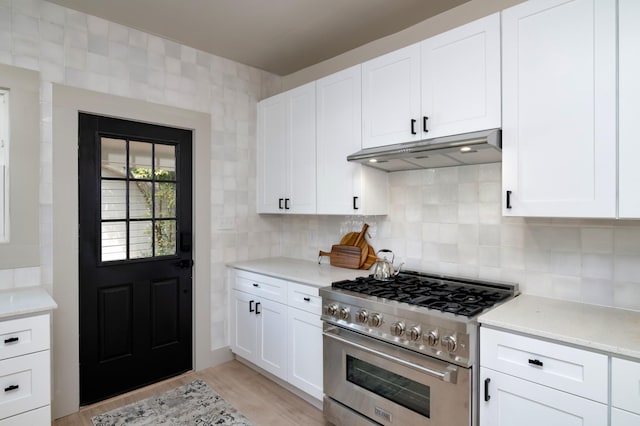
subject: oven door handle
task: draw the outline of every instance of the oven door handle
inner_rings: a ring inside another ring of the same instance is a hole
[[[382,352],[354,342],[350,341],[335,334],[330,333],[329,330],[325,330],[324,334],[325,336],[338,341],[349,346],[351,346],[363,351],[385,359],[419,371],[439,379],[445,382],[456,384],[457,375],[455,370],[451,371],[440,371],[425,367]]]

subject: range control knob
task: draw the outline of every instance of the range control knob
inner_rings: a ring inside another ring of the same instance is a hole
[[[360,309],[356,314],[356,322],[361,323],[367,323],[368,317],[368,313],[366,310],[362,309]]]
[[[372,314],[371,314],[368,321],[369,321],[369,326],[372,327],[379,327],[382,325],[383,319],[381,314],[379,313],[374,313]]]
[[[338,312],[338,305],[334,303],[332,303],[326,307],[326,311],[328,315],[336,317]]]
[[[442,344],[445,349],[449,352],[455,352],[457,348],[457,343],[455,335],[444,335],[442,339]]]
[[[404,334],[405,330],[405,326],[404,322],[400,321],[396,321],[391,325],[390,330],[392,335],[395,336],[401,336]]]
[[[421,335],[421,328],[419,325],[415,325],[411,327],[410,327],[408,332],[409,338],[412,341],[417,341],[420,339]]]
[[[340,319],[347,320],[350,318],[350,311],[349,307],[342,307],[340,310],[339,315]]]
[[[439,340],[439,337],[437,329],[433,329],[424,333],[424,338],[429,346],[433,347],[437,345]]]

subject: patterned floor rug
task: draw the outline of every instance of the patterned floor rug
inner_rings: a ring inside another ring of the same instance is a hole
[[[187,425],[208,426],[218,425],[241,426],[253,426],[253,424],[215,392],[204,382],[200,380],[196,380],[191,383],[135,403],[134,403],[91,418],[94,426],[116,426],[125,425],[129,426],[164,425]]]

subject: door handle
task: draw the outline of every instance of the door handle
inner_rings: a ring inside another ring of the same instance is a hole
[[[253,306],[254,300],[251,300],[249,303],[249,312],[254,312],[254,310]]]
[[[412,135],[416,135],[417,134],[415,129],[415,125],[417,120],[413,119],[411,119],[411,133]]]
[[[289,198],[285,198],[284,201],[285,202],[284,207],[285,210],[289,210],[290,209],[289,204],[290,199]]]
[[[512,208],[511,203],[511,197],[512,191],[508,190],[506,192],[506,209],[510,209]]]
[[[284,199],[283,198],[279,198],[278,201],[278,207],[279,209],[283,209],[282,203]]]
[[[174,267],[175,266],[181,269],[186,269],[190,268],[194,265],[194,261],[191,259],[182,259],[174,263]]]
[[[354,210],[358,210],[357,202],[358,200],[358,196],[353,196],[353,208]]]
[[[260,313],[262,312],[258,310],[258,309],[261,303],[259,302],[257,302],[255,306],[255,311],[256,315],[262,314]]]

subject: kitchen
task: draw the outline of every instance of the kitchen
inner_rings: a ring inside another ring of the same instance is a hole
[[[203,57],[197,50],[184,47],[166,54],[194,68],[209,60],[214,71],[214,81],[190,79],[185,70],[182,92],[161,82],[138,84],[133,77],[124,77],[118,65],[110,75],[100,67],[105,56],[98,54],[99,42],[86,54],[87,46],[69,40],[69,55],[62,64],[63,28],[82,39],[104,36],[109,27],[118,29],[109,33],[120,45],[127,36],[136,49],[146,48],[149,35],[110,24],[105,21],[47,3],[13,1],[11,13],[1,16],[15,16],[5,39],[14,43],[2,51],[2,63],[38,70],[43,74],[42,141],[40,204],[40,263],[29,267],[2,270],[2,288],[9,288],[42,283],[53,293],[59,308],[54,313],[54,323],[72,325],[74,320],[55,316],[72,316],[73,308],[64,297],[74,276],[58,275],[68,259],[59,259],[60,252],[75,243],[59,236],[71,230],[64,220],[66,198],[58,198],[65,184],[74,185],[71,177],[59,184],[60,167],[65,168],[64,157],[74,152],[56,145],[55,125],[51,125],[53,83],[172,105],[211,114],[212,150],[210,212],[204,213],[211,229],[210,255],[195,264],[210,263],[210,276],[202,277],[211,296],[202,315],[208,327],[197,341],[208,363],[227,357],[227,288],[224,280],[227,263],[272,256],[315,260],[319,248],[330,248],[344,233],[359,229],[365,219],[357,216],[268,216],[255,214],[255,168],[243,159],[255,160],[255,105],[257,101],[324,76],[519,3],[515,1],[470,2],[434,18],[411,31],[391,37],[392,49],[374,44],[375,55],[360,50],[283,78],[217,57]],[[388,216],[365,217],[370,226],[371,242],[377,248],[390,247],[409,269],[519,283],[521,293],[635,310],[640,310],[640,276],[637,272],[640,230],[636,220],[503,217],[503,172],[500,164],[481,165],[390,173]],[[61,386],[53,393],[54,417],[66,413],[74,402],[65,401],[66,407],[56,407],[73,381],[74,374],[54,348],[54,383]],[[212,84],[220,103],[201,98],[200,84]],[[38,47],[40,30],[48,41],[42,53]],[[53,343],[68,341],[54,330]],[[38,31],[37,19],[51,24]],[[148,43],[153,54],[160,50],[155,43]]]

